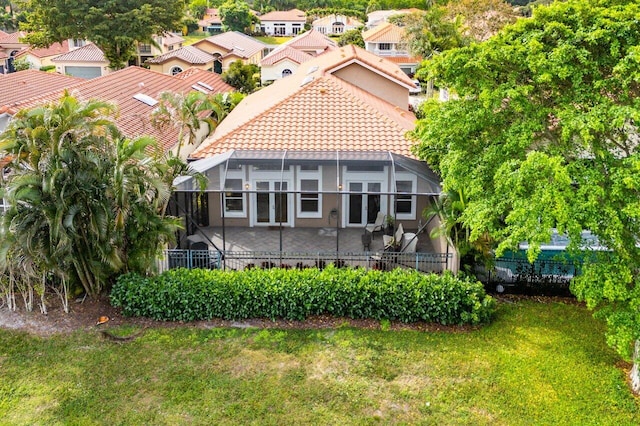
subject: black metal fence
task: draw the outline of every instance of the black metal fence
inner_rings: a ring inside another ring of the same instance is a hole
[[[191,268],[239,270],[255,267],[262,268],[296,268],[301,269],[311,267],[323,268],[330,264],[340,267],[360,267],[368,269],[391,270],[397,267],[415,269],[422,272],[433,272],[440,273],[450,268],[452,260],[452,254],[431,253],[363,252],[352,253],[344,252],[305,252],[230,251],[190,250],[174,249],[165,251],[164,257],[159,260],[159,272],[178,267]]]
[[[480,268],[476,271],[476,275],[486,285],[487,289],[493,291],[526,294],[570,295],[569,285],[573,277],[579,273],[579,264],[567,261],[547,260],[537,260],[533,264],[524,259],[497,258],[493,269],[489,271]]]

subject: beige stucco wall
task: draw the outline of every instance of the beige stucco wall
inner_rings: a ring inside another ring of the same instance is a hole
[[[205,64],[190,64],[182,60],[175,58],[173,58],[161,64],[149,64],[149,67],[151,70],[170,75],[172,68],[178,66],[184,71],[191,68],[195,68],[205,70],[207,71],[213,69],[213,60]]]
[[[359,87],[403,109],[408,110],[409,98],[408,89],[397,84],[391,81],[386,77],[380,75],[358,64],[352,64],[333,73],[334,75]]]
[[[263,66],[261,69],[261,81],[264,83],[268,81],[278,80],[282,78],[282,73],[285,69],[289,69],[294,73],[300,65],[296,63],[287,59],[285,59],[275,64],[270,66]]]
[[[56,66],[56,72],[61,74],[65,74],[65,67],[69,66],[72,67],[100,67],[102,76],[109,74],[111,71],[108,67],[108,62],[61,62],[57,61],[53,64]]]

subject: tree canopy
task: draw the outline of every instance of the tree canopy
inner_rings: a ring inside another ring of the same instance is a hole
[[[535,9],[532,18],[522,19],[485,42],[447,52],[428,63],[424,72],[455,94],[449,102],[423,104],[424,118],[418,122],[415,134],[420,143],[415,152],[429,163],[441,176],[446,191],[464,189],[468,204],[457,220],[469,227],[471,242],[488,235],[498,242],[497,255],[523,241],[529,242],[529,257],[532,261],[540,252],[540,245],[549,241],[553,228],[570,238],[569,251],[584,260],[581,274],[573,280],[572,290],[592,308],[599,308],[609,324],[608,340],[622,355],[629,356],[633,341],[640,339],[640,247],[640,161],[638,126],[640,114],[640,3],[621,0],[596,0],[589,2],[570,0]],[[606,250],[585,250],[581,233],[590,230]]]
[[[251,12],[247,3],[241,0],[227,0],[220,6],[219,11],[223,26],[224,31],[235,31],[244,32],[251,27],[251,25],[254,21],[254,16]]]
[[[82,1],[78,0],[26,0],[24,8],[28,11],[26,23],[21,24],[21,28],[31,33],[24,38],[28,43],[37,47],[46,47],[56,42],[61,42],[67,39],[86,39],[96,44],[104,53],[113,69],[123,68],[135,52],[136,42],[151,42],[154,35],[160,35],[168,31],[180,29],[184,10],[184,2],[180,0],[115,0],[106,2],[95,0]]]

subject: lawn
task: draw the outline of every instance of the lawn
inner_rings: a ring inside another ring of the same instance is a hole
[[[573,304],[523,302],[501,303],[493,324],[468,332],[430,332],[367,330],[346,327],[310,330],[208,329],[190,327],[146,329],[139,338],[119,345],[90,330],[43,339],[14,331],[0,330],[0,424],[341,424],[538,425],[640,424],[639,401],[630,394],[617,357],[604,343],[604,326],[582,307]],[[114,332],[133,333],[134,328],[120,328]]]

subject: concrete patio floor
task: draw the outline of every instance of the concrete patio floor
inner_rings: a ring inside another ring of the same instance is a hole
[[[207,227],[202,230],[212,241],[218,249],[228,251],[275,251],[312,253],[317,252],[342,252],[357,253],[365,251],[362,240],[362,236],[364,232],[362,228],[297,228],[283,227],[281,233],[279,227],[225,227],[223,240],[223,229],[219,227]],[[423,233],[418,236],[417,252],[434,253],[434,249],[428,234]],[[368,251],[373,252],[383,251],[383,243],[382,232],[376,232],[373,237]],[[407,229],[406,232],[413,232],[417,231]]]

